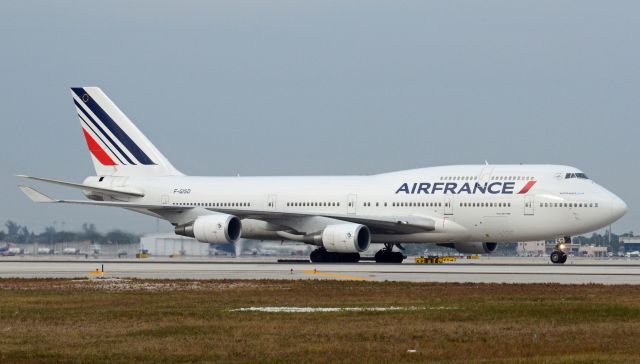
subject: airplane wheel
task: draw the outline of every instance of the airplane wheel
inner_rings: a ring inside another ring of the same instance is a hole
[[[387,249],[380,249],[375,255],[375,261],[378,263],[401,263],[404,259],[404,254],[400,252],[392,252],[391,250]]]
[[[380,251],[376,252],[375,256],[374,256],[376,263],[380,263],[384,262],[384,250],[378,250]]]
[[[567,254],[562,251],[555,251],[551,253],[550,259],[552,263],[557,264],[564,264],[567,260]]]
[[[402,263],[402,262],[404,259],[404,254],[400,252],[395,252],[394,255],[394,263]]]
[[[325,254],[323,254],[327,251],[323,248],[319,248],[311,252],[310,257],[311,262],[315,262],[313,263],[320,262],[324,262],[325,260]]]
[[[562,252],[560,260],[560,264],[564,264],[567,260],[568,257],[566,253]]]
[[[360,258],[360,253],[341,253],[329,252],[324,248],[319,248],[310,253],[310,258],[311,262],[318,263],[322,262],[329,263],[346,262],[351,263],[355,263],[359,262]]]
[[[359,262],[360,258],[360,254],[358,253],[349,253],[343,255],[343,262],[355,263]]]

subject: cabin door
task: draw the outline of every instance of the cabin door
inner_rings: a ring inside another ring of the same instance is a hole
[[[347,207],[347,213],[350,214],[356,214],[357,199],[357,195],[355,194],[350,194],[349,196],[348,194]]]
[[[533,196],[525,196],[524,199],[524,215],[534,215],[534,207],[535,203],[534,198]]]
[[[276,208],[277,200],[277,196],[275,195],[268,195],[268,199],[267,203],[269,211],[270,210],[275,210]]]
[[[446,198],[444,204],[444,215],[453,215],[453,202],[451,198]]]

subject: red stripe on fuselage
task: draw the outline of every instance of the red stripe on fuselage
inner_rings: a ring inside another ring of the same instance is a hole
[[[530,181],[517,193],[520,194],[524,194],[528,192],[533,186],[534,184],[535,186],[536,181]]]
[[[112,166],[116,164],[109,156],[91,136],[83,127],[83,133],[89,149],[93,156],[103,165]]]

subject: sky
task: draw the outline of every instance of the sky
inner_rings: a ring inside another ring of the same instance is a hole
[[[626,201],[630,212],[612,227],[615,232],[640,231],[640,197],[636,191],[640,176],[637,141],[640,130],[640,1],[423,1],[112,1],[104,2],[4,0],[0,6],[0,223],[10,219],[38,230],[51,225],[78,230],[83,222],[94,223],[100,231],[117,228],[140,233],[170,230],[170,224],[131,212],[110,208],[32,204],[17,188],[20,173],[80,182],[94,172],[69,92],[69,86],[100,86],[180,171],[194,175],[317,175],[370,174],[412,168],[452,164],[550,163],[575,166]],[[37,184],[42,191],[57,197],[80,198],[79,192]]]

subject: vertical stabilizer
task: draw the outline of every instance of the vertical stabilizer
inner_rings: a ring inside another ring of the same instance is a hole
[[[102,176],[155,176],[182,175],[114,103],[97,87],[76,87],[71,88],[73,100],[78,114],[83,132],[97,175]]]

